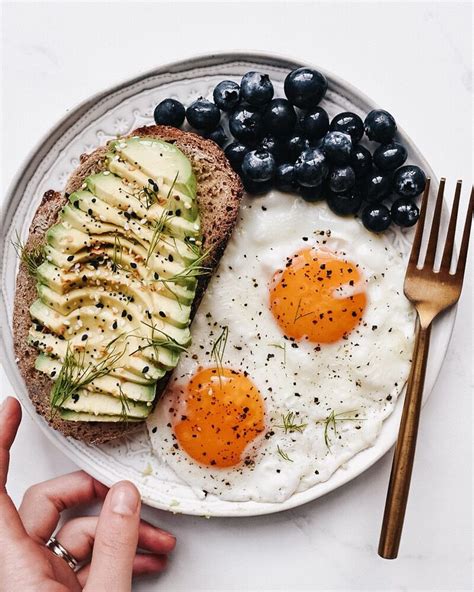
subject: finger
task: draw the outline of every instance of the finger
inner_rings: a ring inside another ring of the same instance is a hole
[[[134,576],[156,574],[162,572],[167,566],[167,557],[164,555],[137,554],[134,559],[133,564],[132,572]],[[91,565],[89,564],[79,570],[76,575],[80,584],[84,587],[89,577]],[[92,592],[93,588],[87,588]]]
[[[97,499],[103,499],[107,493],[106,487],[81,470],[34,485],[26,491],[19,509],[19,513],[25,528],[32,538],[40,542],[46,542],[52,534],[58,523],[60,514],[64,509],[91,502]],[[40,507],[42,512],[37,512]]]
[[[85,590],[90,591],[100,590],[106,592],[130,592],[131,586],[132,569],[137,548],[141,501],[138,490],[132,483],[125,481],[117,484],[112,487],[104,502],[97,526],[91,565],[90,573]]]
[[[10,543],[21,542],[27,535],[19,516],[15,506],[6,491],[6,483],[10,457],[10,450],[16,435],[21,419],[21,407],[18,401],[12,397],[8,397],[0,407],[0,532],[4,532],[8,537]]]
[[[16,436],[18,428],[20,424],[22,414],[20,405],[18,401],[12,397],[8,397],[1,405],[0,410],[0,424],[1,428],[0,433],[0,488],[5,491],[10,455],[10,449]]]
[[[91,516],[72,519],[64,524],[54,537],[81,563],[87,560],[91,555],[98,522],[98,516]],[[143,549],[155,554],[165,554],[171,552],[175,546],[176,540],[173,535],[142,520],[139,525],[138,540],[138,546]]]

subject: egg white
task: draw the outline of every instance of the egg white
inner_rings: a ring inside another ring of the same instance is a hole
[[[414,335],[414,310],[403,294],[405,262],[402,254],[387,237],[370,234],[356,219],[335,216],[324,203],[308,203],[296,196],[274,191],[261,198],[244,198],[240,218],[217,271],[211,281],[192,326],[193,343],[182,357],[173,375],[170,386],[147,423],[154,453],[169,465],[179,478],[191,486],[198,495],[215,494],[226,500],[243,501],[279,502],[330,477],[334,471],[358,452],[374,443],[385,419],[391,412],[408,376]],[[173,397],[172,385],[184,385],[200,366],[215,365],[211,355],[212,344],[224,325],[230,329],[222,365],[247,373],[266,401],[266,433],[261,440],[252,465],[223,469],[201,466],[180,449],[172,432],[168,410]],[[345,340],[320,346],[304,341],[293,344],[284,338],[269,308],[269,284],[275,271],[283,266],[287,258],[304,247],[319,246],[359,266],[368,300],[361,324]],[[307,424],[301,431],[284,432],[282,417],[293,411],[296,424]],[[336,415],[336,423],[327,421],[332,412]]]

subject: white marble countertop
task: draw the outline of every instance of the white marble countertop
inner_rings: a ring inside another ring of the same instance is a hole
[[[2,187],[6,187],[25,156],[47,130],[74,105],[95,92],[160,64],[216,50],[256,49],[289,55],[335,72],[394,113],[438,173],[448,178],[450,192],[457,177],[471,184],[471,8],[469,2],[427,2],[359,4],[354,2],[310,3],[159,3],[94,3],[3,3],[3,76]],[[146,508],[145,517],[175,532],[179,542],[168,571],[159,578],[135,582],[135,591],[242,590],[384,590],[470,590],[472,586],[472,277],[470,273],[461,302],[452,341],[439,378],[422,417],[414,476],[399,560],[388,562],[377,557],[376,549],[392,454],[388,455],[356,480],[327,496],[298,509],[266,517],[239,519],[209,519],[171,515]],[[53,447],[28,416],[24,418],[13,452],[8,489],[17,503],[28,485],[74,469],[74,464]],[[12,393],[5,375],[1,374],[1,398]]]

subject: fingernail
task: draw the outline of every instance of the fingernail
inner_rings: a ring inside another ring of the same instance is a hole
[[[114,513],[125,516],[129,516],[135,514],[138,508],[140,498],[137,489],[130,483],[122,483],[113,487],[111,493],[111,508]]]

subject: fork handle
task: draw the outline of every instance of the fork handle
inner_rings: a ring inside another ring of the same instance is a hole
[[[408,381],[402,416],[393,461],[386,502],[378,551],[380,556],[387,559],[397,558],[406,508],[414,459],[423,392],[431,329],[431,324],[423,328],[418,320],[414,349],[412,367]]]

